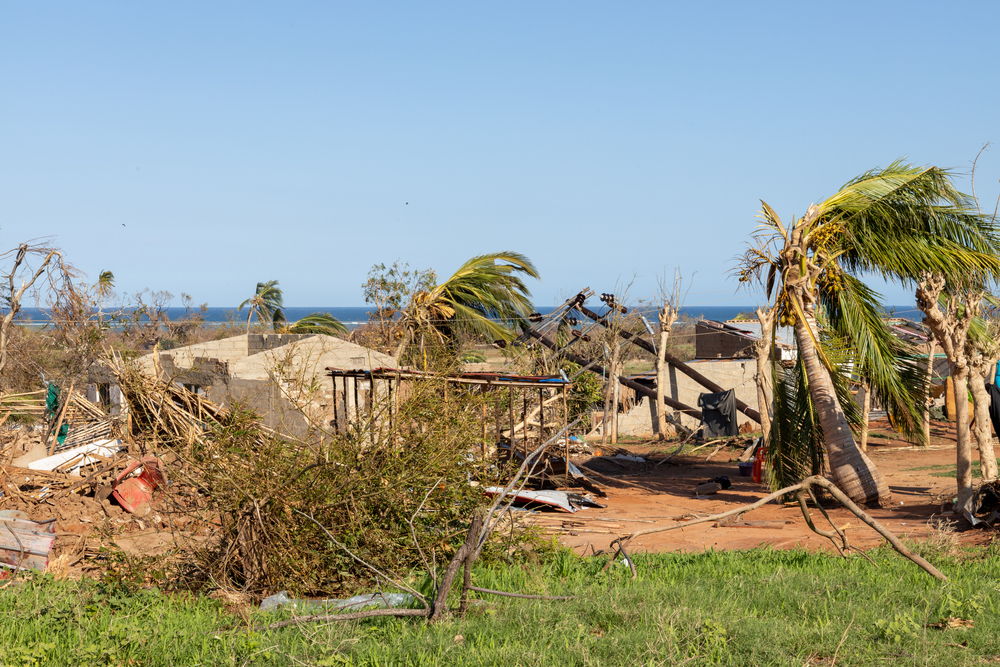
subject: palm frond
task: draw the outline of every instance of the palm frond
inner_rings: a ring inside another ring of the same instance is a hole
[[[849,270],[875,272],[886,278],[906,281],[917,279],[925,272],[939,273],[954,281],[961,281],[974,272],[995,276],[1000,275],[1000,235],[993,219],[979,213],[972,199],[955,188],[947,171],[936,167],[923,168],[896,161],[885,168],[868,171],[854,179],[821,204],[817,225],[836,223],[844,228],[839,240],[840,264]]]
[[[831,334],[843,340],[860,379],[866,381],[895,424],[911,437],[921,437],[922,404],[926,395],[926,374],[917,356],[918,350],[892,333],[883,319],[880,295],[852,275],[844,273],[841,278],[841,288],[835,291],[821,290],[820,295],[824,323]]]
[[[430,291],[431,301],[443,304],[453,310],[453,323],[448,325],[457,330],[463,329],[495,337],[510,338],[512,334],[510,328],[502,323],[515,323],[527,317],[533,310],[529,290],[522,279],[522,275],[538,278],[539,274],[529,259],[520,253],[506,251],[473,257],[462,265],[453,275]]]
[[[347,327],[338,319],[329,313],[323,312],[315,312],[304,317],[291,324],[287,329],[288,333],[309,334],[316,334],[332,336],[339,336],[347,333]]]

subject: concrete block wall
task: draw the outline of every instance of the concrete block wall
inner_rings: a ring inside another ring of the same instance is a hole
[[[688,362],[690,366],[725,389],[735,389],[737,397],[752,407],[757,408],[757,399],[755,379],[756,365],[754,359],[736,359],[734,360],[711,360]],[[654,417],[652,400],[644,397],[637,397],[637,403],[626,413],[619,416],[619,434],[637,437],[652,437],[654,430]],[[668,395],[672,398],[697,409],[698,395],[709,392],[687,376],[671,367],[668,374]],[[699,424],[698,419],[681,414],[681,423],[690,428],[697,428]],[[751,420],[741,413],[737,413],[737,421],[740,425]]]
[[[247,356],[251,356],[266,351],[278,348],[288,344],[298,342],[308,338],[315,337],[317,334],[290,334],[268,333],[254,333],[248,335],[247,346]]]

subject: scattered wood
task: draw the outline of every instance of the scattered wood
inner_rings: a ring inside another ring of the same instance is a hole
[[[770,520],[746,520],[735,516],[723,519],[715,524],[716,527],[737,528],[743,527],[750,528],[784,529],[788,522],[784,521]]]

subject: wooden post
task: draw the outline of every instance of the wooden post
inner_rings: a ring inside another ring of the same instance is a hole
[[[356,376],[352,378],[353,385],[354,405],[354,418],[357,419],[360,417],[359,388],[358,387],[358,379]]]
[[[612,385],[614,389],[612,401],[612,421],[611,444],[617,444],[619,436],[619,412],[621,400],[621,384],[616,382]]]
[[[544,431],[545,422],[544,405],[544,390],[540,388],[538,389],[539,405],[539,444],[545,439]]]
[[[523,430],[523,437],[524,453],[526,457],[530,453],[528,438],[527,426],[525,423],[525,427]],[[527,420],[528,400],[526,393],[522,397],[522,422]]]
[[[487,408],[485,400],[485,386],[479,390],[484,399],[481,405],[482,440],[482,449],[481,453],[483,458],[486,458],[487,446]]]
[[[333,429],[335,433],[340,433],[340,421],[337,417],[337,377],[335,374],[331,379],[333,382]]]
[[[75,381],[70,383],[69,390],[63,399],[59,412],[54,431],[50,434],[50,438],[47,449],[48,455],[52,455],[58,443],[58,436],[65,417],[66,411],[71,401],[75,387]]]
[[[862,404],[861,408],[862,414],[862,420],[859,441],[859,446],[862,452],[867,452],[869,436],[869,417],[871,410],[871,391],[868,382],[863,382],[860,389],[863,393]]]
[[[510,434],[510,443],[511,452],[514,452],[515,441],[514,424],[515,426],[514,393],[513,387],[510,387],[508,392],[509,404]]]
[[[395,397],[393,378],[389,377],[387,381],[388,420],[389,436],[391,440],[393,437],[394,417],[395,407],[394,403]]]
[[[493,403],[493,416],[495,424],[495,428],[494,445],[498,444],[502,435],[501,418],[501,411],[496,400]],[[490,391],[495,394],[500,390],[494,388]]]
[[[376,390],[376,381],[373,374],[369,376],[369,384],[367,400],[368,406],[368,427],[370,435],[370,440],[373,447],[375,446],[375,421],[374,402]]]
[[[563,415],[562,422],[560,425],[560,430],[566,429],[568,422],[568,411],[567,388],[565,384],[561,387]],[[569,443],[571,434],[567,431],[564,437],[564,456],[566,464],[566,476],[568,485],[570,475],[569,471],[570,459],[570,452]]]

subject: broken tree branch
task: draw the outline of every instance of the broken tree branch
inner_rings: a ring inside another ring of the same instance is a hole
[[[930,575],[942,581],[947,581],[947,577],[922,557],[912,552],[890,531],[855,503],[830,481],[820,476],[811,476],[797,484],[782,488],[752,503],[724,512],[665,527],[650,528],[617,538],[610,545],[615,546],[645,535],[676,530],[711,521],[717,521],[724,518],[748,512],[789,494],[819,487],[824,489],[849,511],[882,536],[897,553],[910,560]]]

